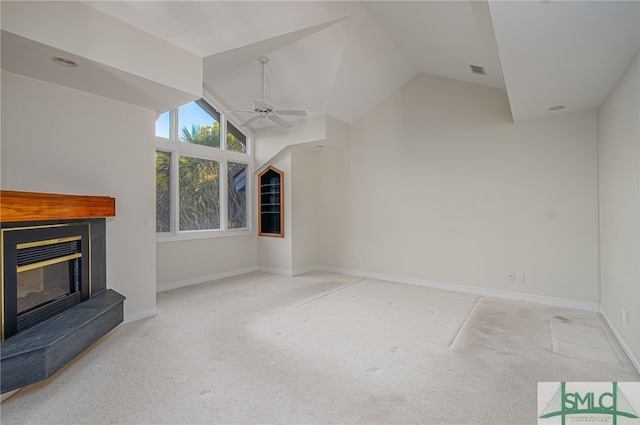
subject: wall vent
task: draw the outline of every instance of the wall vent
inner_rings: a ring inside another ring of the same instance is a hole
[[[484,67],[476,65],[470,65],[471,71],[475,74],[482,75],[486,75],[486,73]]]

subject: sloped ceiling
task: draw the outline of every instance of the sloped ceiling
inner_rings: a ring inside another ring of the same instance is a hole
[[[252,98],[262,98],[261,64],[255,58],[265,54],[271,59],[266,69],[266,101],[282,109],[306,109],[311,116],[328,113],[348,122],[354,121],[415,75],[419,70],[381,26],[363,2],[312,1],[308,2],[130,2],[87,2],[86,4],[200,55],[204,58],[204,86],[229,110],[251,110]],[[238,113],[238,120],[243,121],[243,115]],[[175,30],[182,25],[183,32]]]
[[[640,49],[640,1],[535,1],[513,2],[493,1],[489,4],[513,116],[516,121],[538,118],[550,115],[548,108],[557,105],[565,105],[567,111],[596,108],[601,104]]]
[[[330,114],[351,124],[419,72],[500,88],[507,90],[514,120],[519,121],[598,107],[640,48],[640,1],[473,1],[193,1],[82,1],[85,5],[178,46],[203,58],[203,87],[217,98],[225,110],[246,110],[252,107],[252,98],[262,98],[261,64],[255,58],[266,54],[270,59],[266,71],[266,101],[284,109],[306,109],[311,115]],[[486,75],[472,74],[469,64],[485,67]],[[564,110],[552,112],[547,109],[555,105],[565,105]],[[247,116],[239,113],[236,118],[241,121]]]

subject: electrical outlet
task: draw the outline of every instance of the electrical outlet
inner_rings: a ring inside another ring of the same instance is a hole
[[[627,310],[623,308],[622,311],[622,323],[625,325],[627,325],[629,320],[628,313],[628,311]]]
[[[151,228],[153,224],[152,218],[148,217],[146,217],[145,220],[145,228]]]
[[[515,275],[515,281],[518,282],[525,282],[524,273],[520,272],[516,272]]]
[[[506,279],[509,281],[515,281],[515,273],[513,272],[507,272],[506,275]]]

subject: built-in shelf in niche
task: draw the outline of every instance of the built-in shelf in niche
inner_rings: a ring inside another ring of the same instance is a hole
[[[284,237],[284,224],[283,193],[284,173],[274,167],[270,166],[263,171],[258,175],[259,195],[259,200],[258,222],[259,236]]]

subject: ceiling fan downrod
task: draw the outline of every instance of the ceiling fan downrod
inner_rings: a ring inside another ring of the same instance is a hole
[[[269,62],[269,58],[266,56],[260,56],[256,59],[262,64],[262,99],[265,103],[266,102],[265,91],[265,65]]]

